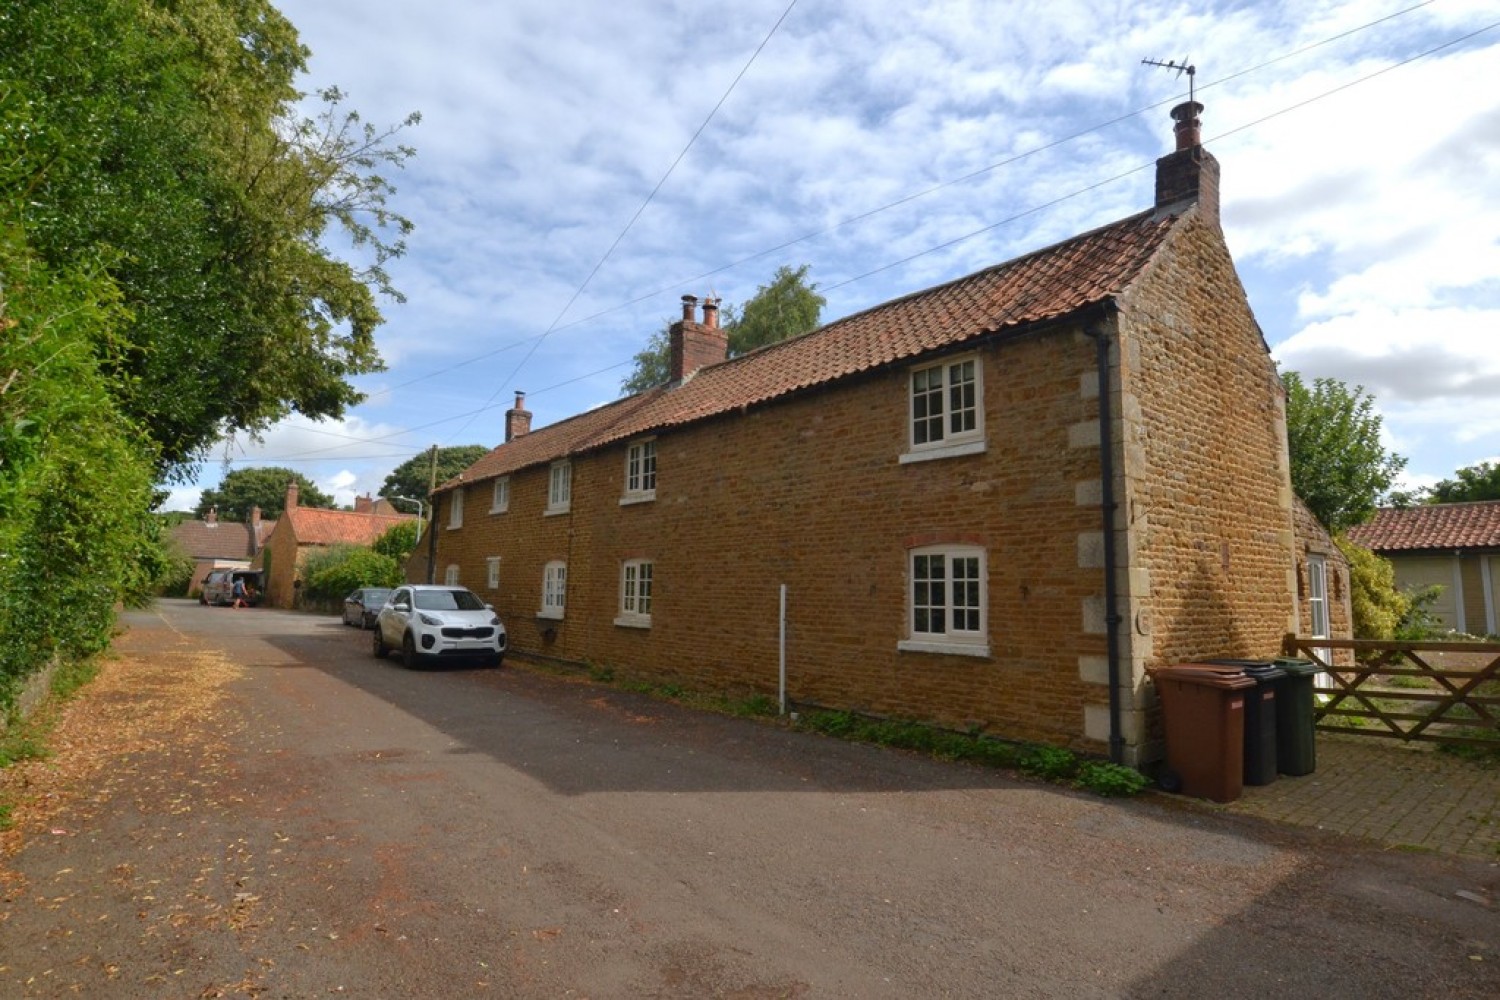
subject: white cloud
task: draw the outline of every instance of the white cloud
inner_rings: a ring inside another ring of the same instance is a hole
[[[687,291],[742,301],[780,264],[808,263],[824,287],[1018,216],[982,235],[829,292],[828,319],[1019,254],[1149,206],[1152,161],[1171,147],[1165,106],[1094,132],[1091,127],[1183,93],[1187,82],[1139,60],[1192,58],[1210,147],[1223,163],[1223,220],[1257,312],[1287,365],[1377,388],[1393,436],[1434,465],[1500,450],[1486,395],[1500,373],[1488,348],[1500,305],[1500,95],[1466,82],[1500,79],[1500,32],[1478,37],[1294,111],[1286,109],[1495,20],[1492,2],[1442,0],[1293,57],[1277,58],[1402,10],[1394,0],[1214,4],[941,0],[916,5],[883,0],[798,5],[553,334],[537,344],[786,7],[784,0],[750,0],[727,8],[654,0],[629,4],[511,0],[503,4],[382,0],[280,0],[313,52],[314,83],[339,82],[368,121],[393,121],[418,108],[425,120],[408,138],[420,154],[396,180],[397,206],[418,224],[407,256],[391,268],[410,303],[389,308],[377,341],[392,370],[358,380],[373,396],[340,424],[282,426],[234,458],[296,467],[341,490],[371,491],[398,462],[431,443],[495,443],[512,389],[529,388],[538,427],[611,396],[623,371],[589,374],[629,359]],[[704,279],[687,279],[1077,133],[1082,137]],[[1076,198],[1065,197],[1140,165],[1146,169]],[[662,294],[575,325],[578,320],[658,290]]]

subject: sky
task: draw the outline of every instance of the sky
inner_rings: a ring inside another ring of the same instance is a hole
[[[214,449],[196,482],[175,487],[165,508],[187,510],[229,470],[269,464],[298,470],[342,505],[376,493],[393,468],[433,445],[498,444],[518,389],[539,428],[618,398],[633,356],[690,293],[742,304],[782,265],[806,265],[826,300],[825,322],[989,266],[1151,207],[1155,159],[1173,148],[1168,108],[1187,97],[1188,75],[1142,64],[1143,58],[1192,65],[1205,145],[1219,159],[1225,236],[1273,355],[1285,368],[1365,387],[1382,418],[1386,447],[1409,459],[1403,487],[1422,487],[1500,453],[1500,3],[1495,0],[1318,0],[1173,3],[1150,0],[744,0],[722,5],[689,0],[279,0],[312,54],[304,91],[338,85],[367,122],[395,124],[417,110],[423,121],[400,136],[418,155],[396,174],[392,207],[416,223],[406,254],[387,268],[406,303],[386,302],[377,344],[388,370],[354,380],[368,398],[336,422],[291,418],[252,441],[242,435]]]

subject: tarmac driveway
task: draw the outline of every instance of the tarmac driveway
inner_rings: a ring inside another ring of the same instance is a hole
[[[103,676],[68,708],[54,759],[3,772],[24,799],[0,863],[0,996],[511,997],[1492,997],[1500,993],[1500,860],[1372,851],[1363,843],[1219,811],[1184,808],[1163,796],[1122,803],[913,756],[685,709],[519,667],[411,672],[368,655],[368,635],[322,617],[168,602],[132,615]]]

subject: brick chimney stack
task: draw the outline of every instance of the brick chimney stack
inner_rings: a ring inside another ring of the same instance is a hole
[[[285,500],[285,509],[289,511],[299,506],[299,489],[297,481],[293,480],[288,482]]]
[[[206,524],[211,525],[216,525],[218,520],[217,508],[216,505],[210,507],[206,514],[204,519]]]
[[[354,503],[354,513],[374,513],[372,499],[367,495],[355,496]]]
[[[262,545],[262,531],[263,525],[261,508],[257,505],[253,505],[250,512],[250,534],[251,554],[253,555],[259,551]]]
[[[1174,121],[1175,151],[1157,160],[1156,191],[1156,210],[1158,215],[1179,214],[1195,203],[1203,217],[1215,225],[1219,224],[1219,186],[1220,170],[1218,161],[1202,147],[1200,114],[1204,106],[1194,100],[1175,106],[1170,113]]]
[[[727,334],[718,326],[718,300],[710,298],[705,300],[703,321],[698,323],[696,315],[698,299],[692,295],[683,295],[682,300],[682,319],[672,324],[669,330],[670,354],[670,377],[673,382],[680,382],[702,367],[724,361],[728,355]]]
[[[525,409],[524,402],[525,392],[517,390],[515,398],[515,404],[513,408],[506,411],[506,424],[505,439],[507,443],[530,432],[532,413]]]

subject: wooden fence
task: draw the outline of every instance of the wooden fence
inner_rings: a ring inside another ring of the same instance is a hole
[[[1284,655],[1317,661],[1326,671],[1314,711],[1318,729],[1355,735],[1491,747],[1500,745],[1500,643],[1424,642],[1312,639],[1288,635],[1284,643]],[[1334,650],[1353,650],[1354,665],[1329,664]]]

